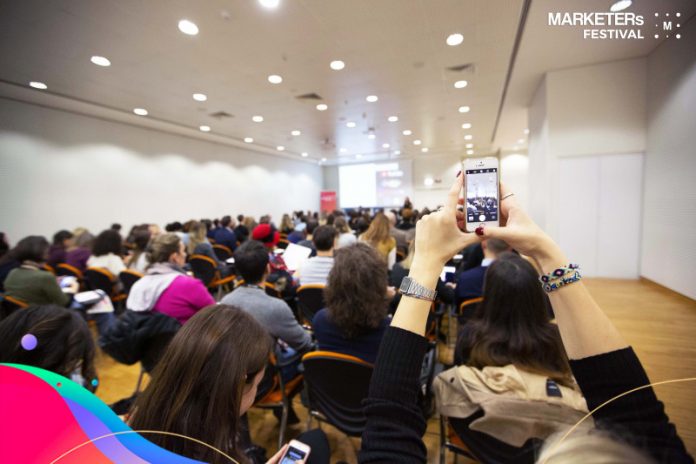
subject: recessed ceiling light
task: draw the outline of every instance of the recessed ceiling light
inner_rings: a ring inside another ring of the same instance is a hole
[[[472,155],[474,154],[474,150],[467,150],[466,153],[468,155]]]
[[[423,180],[425,186],[432,186],[434,184],[434,180],[430,177],[428,177]]]
[[[430,150],[427,147],[423,147],[421,150],[421,152],[426,153]]]
[[[199,93],[194,93],[193,95],[193,99],[200,102],[203,102],[207,100],[207,96],[205,94]]]
[[[356,154],[356,159],[361,159],[362,157],[362,155],[360,154]]]
[[[461,113],[468,113],[470,111],[470,107],[468,106],[460,106],[458,110]]]
[[[199,127],[200,131],[205,132],[210,132],[211,130],[210,126],[204,125],[202,125]]]
[[[255,140],[251,137],[245,137],[244,140],[245,143],[253,143],[254,141]]]
[[[412,131],[410,130],[404,130],[403,129],[402,134],[406,136],[410,136],[412,133]]]
[[[340,70],[344,69],[345,65],[345,64],[343,61],[339,60],[335,60],[330,63],[330,65],[331,69],[336,70]]]
[[[473,148],[474,144],[472,143],[467,143],[466,146],[466,148]]]
[[[259,3],[264,7],[270,9],[274,9],[278,7],[280,3],[280,0],[259,0]]]
[[[354,128],[356,127],[356,123],[351,121],[350,121],[346,123],[346,126],[349,128]]]
[[[381,147],[386,149],[390,148],[390,144],[388,143],[384,143],[381,145],[383,146]]]
[[[196,35],[199,33],[199,29],[197,25],[191,21],[186,19],[181,19],[178,24],[178,27],[181,32],[188,35]]]
[[[623,10],[627,8],[632,5],[632,0],[622,0],[615,2],[610,8],[611,13],[612,12],[618,12]]]
[[[269,75],[268,77],[268,81],[273,84],[278,84],[282,83],[283,80],[281,76],[277,75]]]
[[[327,159],[325,158],[321,158],[322,163],[323,162],[327,161]]]
[[[308,157],[308,153],[307,152],[303,152],[302,151],[301,156],[304,158]]]
[[[465,129],[469,129],[473,126],[472,125],[471,123],[464,123],[463,125],[462,123],[462,128]]]
[[[378,97],[375,95],[370,95],[366,97],[366,101],[371,103],[374,102],[378,101]]]
[[[348,150],[345,148],[340,148],[339,151],[341,153],[347,153]]]
[[[472,140],[473,138],[474,137],[470,134],[466,134],[468,135],[465,135],[464,139],[467,140]]]
[[[38,89],[43,90],[47,89],[47,85],[45,83],[37,81],[31,81],[29,84],[30,87]]]
[[[276,147],[278,151],[284,151],[285,149],[285,147],[281,145],[280,145]]]
[[[520,144],[524,144],[524,139],[521,138],[520,140],[519,138],[517,142]]]
[[[530,131],[528,130],[530,129],[525,129],[524,132],[525,135],[528,135]]]
[[[401,151],[400,150],[396,150],[393,152],[395,156],[396,154],[397,156],[401,154]]]
[[[111,62],[106,57],[100,56],[91,56],[90,61],[94,64],[99,65],[97,66],[107,67],[111,65]]]
[[[144,116],[148,115],[148,111],[146,109],[140,108],[137,108],[133,109],[133,111],[136,115],[143,116]]]
[[[422,141],[421,143],[421,140],[417,139],[413,141],[413,144],[416,145],[421,145]]]
[[[320,111],[326,111],[328,109],[328,105],[324,104],[318,104],[317,106],[316,104],[316,109]]]
[[[466,80],[459,80],[454,83],[454,87],[459,89],[467,87],[468,83]]]
[[[376,137],[376,135],[372,133],[371,133],[369,134],[368,135],[368,139],[374,140]]]
[[[451,46],[455,46],[460,45],[463,41],[463,35],[459,33],[456,33],[449,35],[446,40],[447,45]]]
[[[252,121],[255,122],[259,123],[264,121],[264,120],[263,116],[257,115],[256,115],[252,117]]]
[[[292,132],[291,130],[291,135],[294,136],[299,136],[301,135],[301,131],[299,130],[293,130]]]
[[[389,118],[388,116],[388,121],[391,122],[396,122],[400,119],[396,116],[390,116]]]

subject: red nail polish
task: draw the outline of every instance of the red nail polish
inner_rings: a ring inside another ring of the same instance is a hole
[[[478,236],[482,236],[484,235],[484,231],[482,226],[475,228],[475,232]]]
[[[460,175],[462,171],[460,170],[459,170],[455,177],[456,178],[458,178]]]

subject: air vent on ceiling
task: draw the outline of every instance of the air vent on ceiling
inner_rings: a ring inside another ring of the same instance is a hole
[[[310,93],[302,95],[296,97],[297,99],[308,100],[323,100],[322,97],[315,93]]]
[[[231,118],[234,116],[224,111],[217,111],[219,112],[211,113],[210,116],[217,119],[222,119]]]
[[[457,72],[461,72],[466,71],[473,72],[475,68],[474,64],[473,63],[469,63],[465,64],[448,67],[447,70]]]

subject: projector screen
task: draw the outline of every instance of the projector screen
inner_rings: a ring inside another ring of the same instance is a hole
[[[403,205],[404,199],[412,196],[412,184],[411,161],[406,159],[405,161],[348,165],[339,167],[339,204],[341,208],[372,207],[397,207]]]

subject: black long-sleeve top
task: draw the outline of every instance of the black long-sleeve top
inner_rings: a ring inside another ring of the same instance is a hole
[[[422,440],[426,427],[426,423],[417,404],[421,363],[427,349],[426,338],[402,329],[389,327],[382,341],[365,406],[367,425],[362,437],[362,448],[358,456],[360,463],[388,462],[411,463],[426,463],[427,451]],[[597,426],[615,431],[632,444],[650,455],[659,462],[670,463],[694,463],[693,458],[689,455],[666,414],[662,403],[657,399],[651,387],[625,396],[597,411],[594,416]],[[645,372],[631,347],[571,362],[571,368],[591,410],[608,400],[631,389],[650,384]]]

